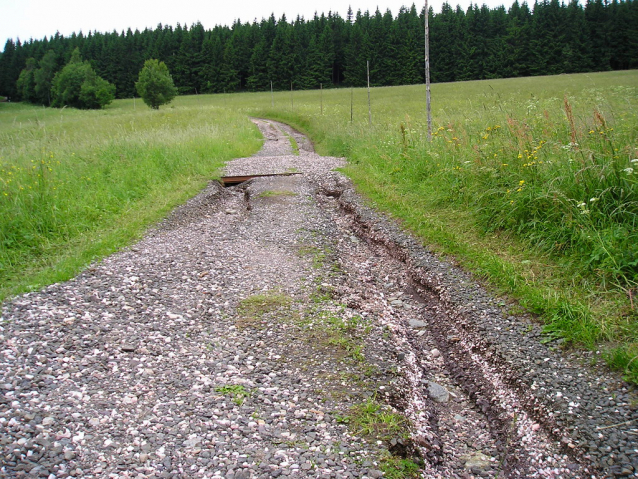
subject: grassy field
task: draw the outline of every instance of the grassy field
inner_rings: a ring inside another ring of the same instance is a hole
[[[494,290],[511,298],[513,311],[529,310],[546,323],[548,338],[565,338],[570,343],[601,350],[610,365],[638,383],[638,180],[638,71],[629,71],[432,85],[434,140],[427,141],[424,86],[377,88],[371,91],[372,122],[369,126],[366,89],[191,96],[177,99],[173,106],[155,113],[131,101],[118,101],[102,112],[46,110],[17,105],[0,104],[0,189],[0,234],[2,295],[67,277],[94,258],[107,253],[136,237],[144,227],[201,187],[224,159],[248,154],[259,147],[255,131],[247,120],[248,114],[283,120],[309,134],[320,152],[349,158],[347,173],[372,202],[400,220],[434,250],[450,255]]]
[[[270,94],[255,94],[238,97],[238,106],[253,107],[258,115],[281,119],[310,134],[321,152],[347,156],[350,162],[346,172],[375,204],[396,217],[434,249],[450,255],[496,290],[516,300],[511,309],[523,308],[537,315],[546,324],[547,340],[565,338],[567,342],[602,351],[609,364],[634,382],[638,380],[638,71],[483,81],[433,85],[433,141],[427,142],[424,86],[373,89],[371,94],[372,126],[368,122],[367,91],[293,92],[294,106],[289,92],[275,95],[273,109]]]
[[[234,157],[250,155],[260,148],[259,132],[243,115],[186,97],[176,102],[173,108],[151,111],[140,101],[120,101],[105,111],[60,110],[6,103],[0,104],[0,300],[12,294],[70,278],[89,263],[110,253],[138,238],[147,226],[162,218],[171,209],[199,191],[226,161]]]

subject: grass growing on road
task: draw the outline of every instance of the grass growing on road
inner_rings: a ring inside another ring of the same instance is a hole
[[[250,155],[259,148],[259,133],[244,115],[214,106],[198,104],[187,98],[176,101],[174,107],[155,111],[129,101],[118,101],[104,111],[88,111],[47,109],[26,105],[4,103],[0,105],[0,299],[12,294],[69,278],[90,262],[116,250],[139,236],[148,225],[162,218],[166,213],[202,188],[224,162],[235,157]]]
[[[223,386],[219,386],[214,388],[215,391],[223,395],[229,396],[236,405],[240,406],[244,403],[245,399],[251,395],[251,392],[242,385],[225,385]]]
[[[274,291],[270,291],[265,293],[251,296],[240,301],[237,307],[238,318],[237,325],[241,327],[256,327],[262,324],[268,315],[276,312],[280,312],[286,316],[290,316],[290,306],[293,300],[290,296]]]

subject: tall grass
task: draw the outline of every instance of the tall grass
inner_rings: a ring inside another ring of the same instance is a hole
[[[510,294],[545,321],[549,339],[560,337],[594,348],[604,348],[611,364],[625,372],[630,380],[638,381],[638,328],[638,228],[638,71],[499,80],[432,85],[434,129],[433,142],[427,142],[425,118],[425,92],[422,86],[373,89],[372,94],[372,127],[368,127],[366,90],[323,91],[324,115],[319,114],[319,92],[295,92],[294,110],[281,94],[276,109],[270,108],[268,97],[251,95],[251,103],[262,106],[259,114],[290,122],[310,134],[323,152],[347,156],[351,163],[346,170],[363,193],[404,222],[434,248],[450,254],[502,292]],[[354,122],[350,121],[351,93],[354,97]]]
[[[12,293],[69,277],[85,264],[115,250],[139,235],[145,227],[202,187],[227,159],[251,154],[259,148],[259,134],[245,116],[212,103],[201,105],[189,97],[176,102],[173,108],[151,111],[138,101],[119,101],[107,110],[92,112],[68,109],[58,110],[6,103],[0,106],[0,298]]]

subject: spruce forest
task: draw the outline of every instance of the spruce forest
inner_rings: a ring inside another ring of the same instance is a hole
[[[277,21],[274,16],[251,23],[236,22],[232,27],[217,26],[207,31],[200,22],[191,26],[158,26],[154,29],[106,33],[92,32],[25,41],[8,40],[0,57],[0,94],[20,101],[21,92],[16,85],[22,71],[32,69],[37,83],[38,75],[49,78],[68,63],[74,50],[78,48],[84,61],[88,61],[98,75],[115,86],[117,99],[135,96],[135,81],[146,59],[157,59],[166,63],[180,94],[270,90],[272,81],[275,90],[325,88],[333,86],[364,86],[366,82],[366,60],[370,61],[371,82],[374,87],[424,83],[424,11],[413,7],[401,9],[395,17],[391,12],[349,12],[345,19],[336,14],[316,15],[308,20],[298,17],[292,22],[284,16]],[[515,1],[509,9],[472,5],[466,10],[445,3],[440,13],[429,10],[432,82],[441,82],[638,68],[638,0],[616,1],[588,0],[585,6],[574,0],[567,4],[546,0],[532,5]],[[47,105],[49,96],[42,94],[39,101]]]

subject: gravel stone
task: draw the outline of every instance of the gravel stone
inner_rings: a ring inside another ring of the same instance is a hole
[[[438,403],[444,403],[448,402],[450,396],[448,390],[444,387],[434,382],[428,381],[427,386],[428,394],[432,400]]]

